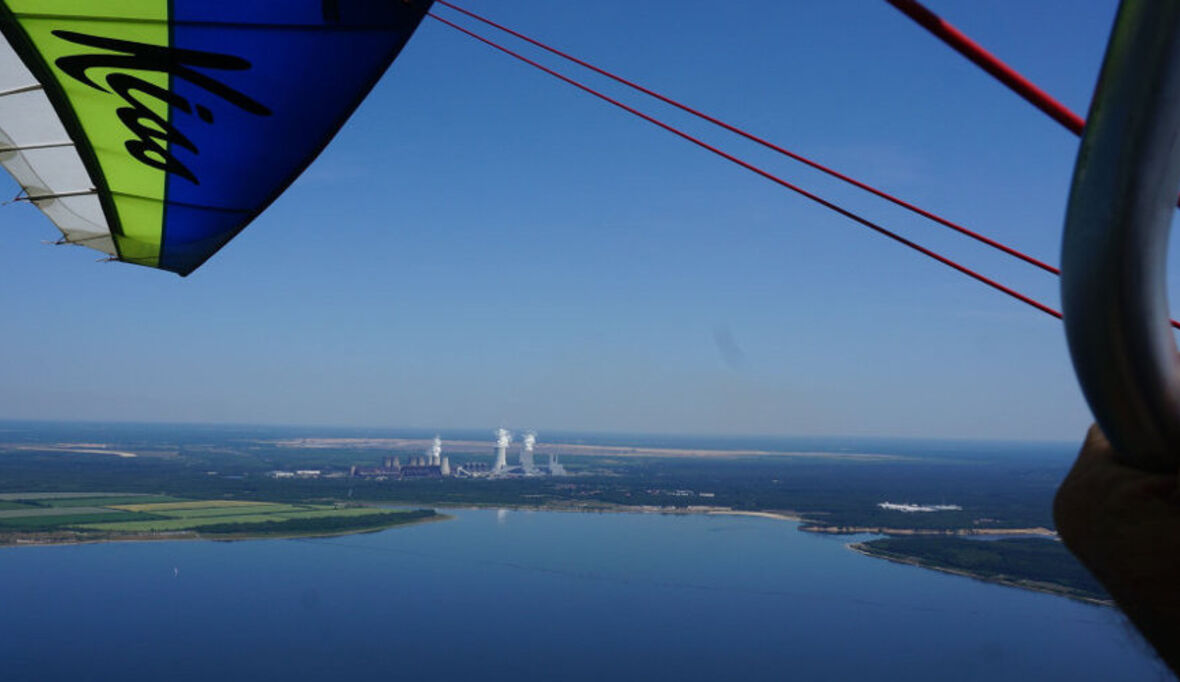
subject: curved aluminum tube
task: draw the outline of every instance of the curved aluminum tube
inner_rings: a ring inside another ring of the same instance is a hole
[[[1169,322],[1166,282],[1167,244],[1180,184],[1180,2],[1169,0],[1122,0],[1074,171],[1063,244],[1061,288],[1066,333],[1077,377],[1095,417],[1125,463],[1147,470],[1176,472],[1180,465],[1180,362]]]

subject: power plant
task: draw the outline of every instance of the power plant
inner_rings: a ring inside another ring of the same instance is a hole
[[[489,467],[487,461],[469,461],[452,467],[450,458],[443,455],[443,441],[437,434],[423,455],[406,457],[406,464],[402,465],[399,457],[390,455],[384,457],[381,466],[369,467],[353,465],[349,472],[350,477],[384,480],[396,480],[416,478],[512,478],[526,476],[564,476],[568,474],[557,460],[557,454],[549,453],[547,467],[538,467],[535,460],[536,431],[527,431],[522,435],[518,466],[509,466],[507,452],[512,442],[513,434],[505,428],[498,428],[493,432],[495,437],[493,464]]]
[[[408,458],[406,466],[402,466],[397,456],[385,456],[381,467],[366,467],[352,466],[349,473],[350,477],[383,479],[430,478],[452,477],[452,471],[448,457],[442,456],[442,439],[436,435],[431,446],[425,455]]]

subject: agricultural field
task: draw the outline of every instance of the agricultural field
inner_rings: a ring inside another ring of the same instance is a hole
[[[252,503],[247,505],[190,507],[176,508],[155,508],[151,505],[142,505],[149,508],[130,508],[124,505],[119,505],[117,509],[129,511],[143,512],[167,518],[180,519],[196,519],[204,517],[210,517],[263,514],[289,511],[293,508],[302,508],[301,506],[285,504]]]
[[[60,498],[51,501],[45,500],[43,504],[36,505],[41,507],[50,506],[57,508],[80,507],[109,507],[117,509],[123,509],[115,506],[139,502],[139,503],[148,502],[162,503],[179,499],[163,496],[133,495],[105,496],[96,497]],[[35,501],[27,501],[28,504]]]
[[[0,510],[0,544],[40,541],[57,542],[130,539],[157,537],[233,537],[284,536],[369,531],[422,520],[437,516],[432,510],[403,510],[323,504],[288,504],[235,500],[188,500],[172,497],[124,494],[82,495],[31,495],[26,498],[15,495],[7,495]],[[45,537],[30,538],[35,533]]]
[[[140,512],[154,512],[163,513],[207,509],[231,509],[241,507],[251,507],[260,505],[265,503],[250,501],[224,500],[182,500],[174,499],[170,501],[151,501],[143,503],[119,503],[114,506],[120,510]]]

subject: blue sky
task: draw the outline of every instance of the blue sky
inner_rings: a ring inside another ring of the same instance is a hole
[[[659,432],[1079,439],[1090,419],[1073,377],[1059,323],[428,19],[390,71],[326,151],[271,209],[203,268],[187,279],[128,265],[95,263],[93,251],[40,244],[57,232],[34,208],[18,204],[0,208],[1,418],[235,422],[452,428],[506,425],[544,429]],[[881,1],[792,2],[467,0],[467,6],[1055,263],[1077,140]],[[931,7],[1079,112],[1087,109],[1116,2],[976,2],[931,0]],[[645,109],[1056,306],[1056,279],[657,105]],[[4,175],[0,195],[15,195],[18,187]]]

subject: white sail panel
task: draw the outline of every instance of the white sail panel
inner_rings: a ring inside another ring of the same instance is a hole
[[[110,255],[117,254],[95,185],[47,95],[7,41],[0,37],[0,162],[21,186],[32,201],[63,233],[65,242],[87,246]]]

